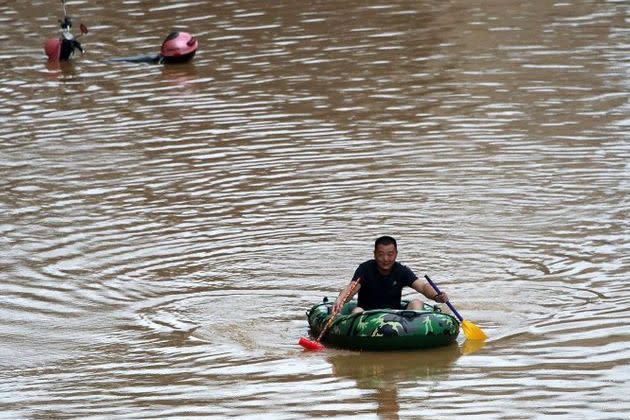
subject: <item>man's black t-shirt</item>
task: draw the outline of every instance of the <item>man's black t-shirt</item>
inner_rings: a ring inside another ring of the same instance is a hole
[[[409,286],[418,278],[411,269],[395,261],[389,274],[384,277],[378,270],[376,261],[372,259],[360,264],[356,270],[353,279],[361,278],[360,287],[358,295],[358,306],[366,310],[389,308],[396,309],[400,309],[401,305],[402,287]]]

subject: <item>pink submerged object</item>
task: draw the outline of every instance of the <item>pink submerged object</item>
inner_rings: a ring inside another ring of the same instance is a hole
[[[184,32],[171,32],[162,43],[160,54],[164,63],[181,63],[191,60],[194,56],[198,47],[198,41],[191,34]]]

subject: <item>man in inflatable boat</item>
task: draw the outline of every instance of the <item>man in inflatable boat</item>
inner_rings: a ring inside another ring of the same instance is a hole
[[[166,37],[161,46],[160,53],[156,55],[143,55],[111,59],[110,61],[118,62],[150,63],[155,64],[165,64],[184,63],[190,61],[194,57],[198,47],[198,42],[196,38],[187,32],[183,32],[173,31]]]
[[[412,299],[405,308],[401,306],[402,291],[403,287],[411,287],[429,299],[443,303],[449,301],[445,292],[437,294],[427,282],[418,278],[412,270],[396,261],[397,255],[397,242],[392,236],[382,236],[375,240],[374,253],[374,259],[366,261],[359,265],[354,274],[353,281],[340,292],[333,306],[333,311],[338,312],[346,301],[358,292],[358,300],[357,307],[353,309],[353,313],[359,313],[365,310],[382,309],[407,309],[412,310],[421,309],[423,305],[421,299]],[[352,290],[353,283],[356,279],[360,279],[357,287]],[[348,292],[353,292],[348,296]]]

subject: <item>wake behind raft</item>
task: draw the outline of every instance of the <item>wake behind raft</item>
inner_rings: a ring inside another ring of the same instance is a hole
[[[352,301],[345,304],[341,311],[334,320],[328,331],[323,338],[323,342],[333,347],[355,350],[377,351],[412,350],[446,346],[456,341],[461,323],[454,316],[441,312],[438,306],[424,304],[422,310],[404,310],[386,309],[370,310],[355,314],[351,313],[357,302]],[[311,332],[314,336],[318,336],[332,315],[332,303],[324,299],[324,302],[313,306],[306,313]]]

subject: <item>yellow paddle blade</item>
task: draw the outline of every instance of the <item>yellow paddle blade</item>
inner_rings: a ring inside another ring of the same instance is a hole
[[[466,355],[475,353],[482,349],[485,345],[487,341],[481,340],[472,340],[466,339],[463,344],[461,349],[462,353],[462,354]]]
[[[471,322],[467,320],[463,320],[461,323],[461,326],[467,339],[474,340],[483,340],[487,339],[487,335],[482,331],[480,327]]]

